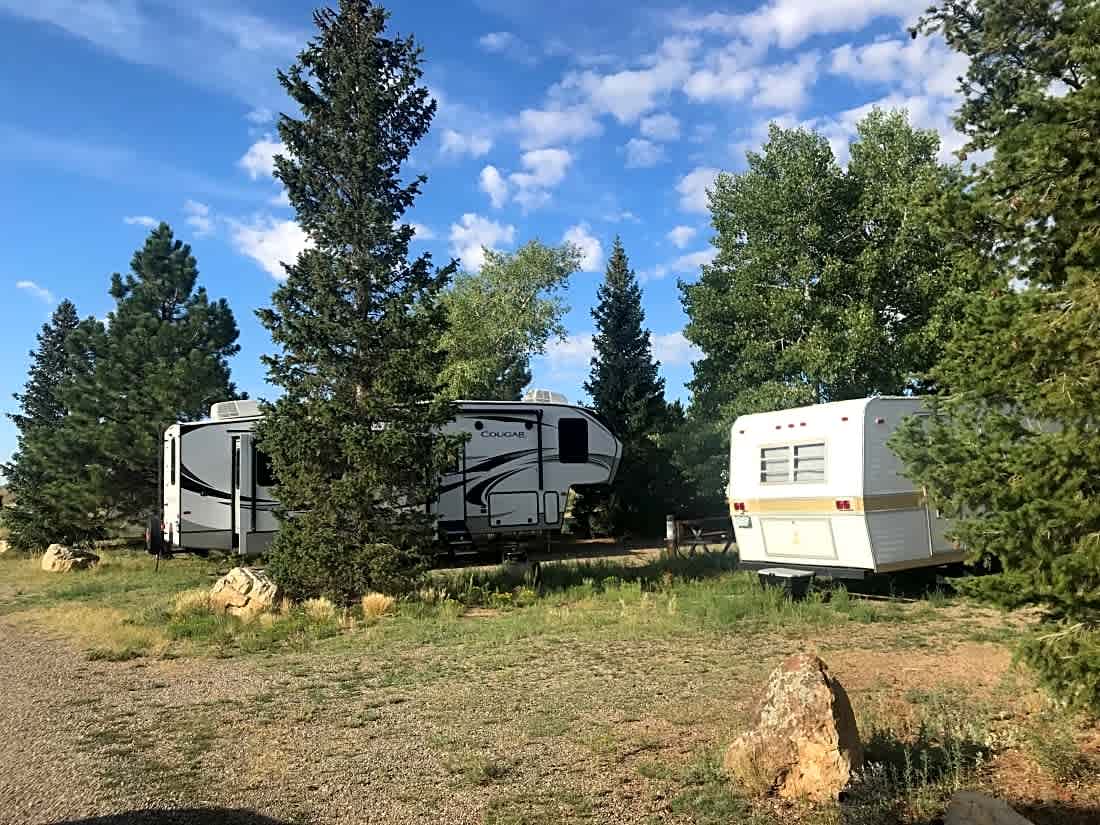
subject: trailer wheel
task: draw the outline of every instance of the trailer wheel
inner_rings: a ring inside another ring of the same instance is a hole
[[[165,550],[165,545],[160,520],[155,516],[150,516],[147,521],[145,533],[145,543],[147,552],[152,555],[159,556],[166,555]]]

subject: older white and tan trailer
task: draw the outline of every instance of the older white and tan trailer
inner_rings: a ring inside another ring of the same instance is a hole
[[[923,414],[923,401],[913,397],[876,397],[742,416],[736,420],[731,429],[729,502],[742,567],[759,570],[789,566],[842,579],[962,561],[965,554],[946,538],[947,521],[929,504],[925,491],[904,476],[902,463],[886,443],[905,417]]]

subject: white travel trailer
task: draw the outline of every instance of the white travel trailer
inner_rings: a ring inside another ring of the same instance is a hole
[[[541,390],[529,393],[523,402],[456,401],[456,416],[444,431],[468,436],[454,466],[441,477],[438,498],[430,504],[430,511],[436,515],[441,539],[452,547],[469,548],[494,536],[560,531],[568,492],[575,486],[611,483],[621,458],[622,444],[591,410],[566,403],[563,396]],[[227,401],[213,405],[209,420],[172,424],[163,435],[161,524],[150,524],[150,550],[172,551],[221,550],[251,556],[265,551],[278,529],[271,467],[253,440],[253,429],[261,415],[256,401]]]
[[[906,416],[923,414],[922,400],[911,397],[875,397],[738,417],[731,429],[729,502],[742,567],[759,570],[787,566],[838,578],[860,578],[870,573],[889,572],[962,561],[965,554],[944,537],[947,523],[929,503],[923,490],[902,475],[903,466],[886,442]]]

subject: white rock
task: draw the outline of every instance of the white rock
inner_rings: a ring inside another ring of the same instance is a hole
[[[816,656],[801,654],[787,658],[769,677],[764,698],[759,709],[755,728],[734,741],[727,750],[723,763],[726,770],[745,790],[758,795],[774,793],[786,798],[806,798],[817,801],[836,800],[862,764],[862,748],[852,707],[844,688],[830,674],[824,662]]]
[[[90,552],[75,548],[70,548],[56,543],[49,546],[41,561],[41,566],[44,571],[51,572],[68,572],[74,570],[82,570],[91,568],[97,565],[100,560],[99,556]]]
[[[245,567],[235,567],[213,585],[210,595],[211,606],[215,611],[229,614],[247,620],[273,608],[279,597],[279,590],[276,584],[262,569]]]

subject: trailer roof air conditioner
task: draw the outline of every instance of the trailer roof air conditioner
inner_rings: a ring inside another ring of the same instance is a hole
[[[523,397],[523,402],[540,403],[556,403],[567,404],[568,400],[564,394],[545,389],[531,389],[526,392]]]
[[[254,400],[221,401],[212,405],[210,412],[210,418],[215,421],[228,420],[238,418],[256,416],[260,415],[259,402]]]

